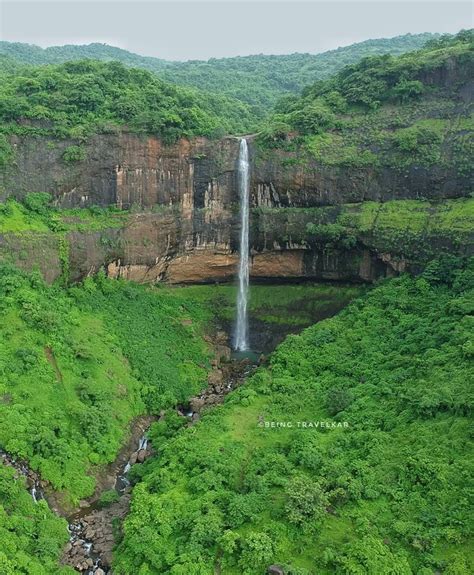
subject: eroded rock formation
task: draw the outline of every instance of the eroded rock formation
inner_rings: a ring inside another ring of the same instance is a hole
[[[87,145],[87,160],[71,165],[62,160],[64,150],[73,142],[15,137],[13,141],[16,153],[16,163],[0,176],[0,200],[12,196],[20,199],[29,192],[49,192],[59,207],[115,206],[131,212],[122,225],[96,231],[71,231],[67,236],[70,279],[75,281],[104,267],[112,277],[123,277],[141,282],[167,281],[174,283],[226,281],[234,277],[237,263],[238,235],[238,197],[236,181],[237,138],[182,140],[171,146],[164,146],[157,138],[121,133],[93,136]],[[362,243],[350,249],[310,245],[302,233],[312,218],[304,208],[354,202],[406,198],[443,198],[464,196],[469,188],[462,177],[438,167],[401,173],[389,170],[325,168],[321,166],[288,162],[289,155],[278,152],[262,154],[252,147],[251,220],[252,278],[304,278],[338,280],[372,280],[382,275],[396,273],[407,264],[402,258]],[[63,266],[59,236],[52,232],[39,234],[0,234],[0,258],[12,260],[26,270],[38,265],[49,282],[61,275]]]

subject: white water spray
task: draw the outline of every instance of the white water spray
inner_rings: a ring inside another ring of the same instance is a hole
[[[248,349],[248,324],[247,309],[249,282],[249,200],[250,178],[247,141],[241,138],[240,142],[238,164],[238,186],[240,198],[240,217],[241,221],[240,242],[240,252],[238,276],[239,284],[237,303],[237,318],[235,336],[235,349],[239,351],[244,351]]]

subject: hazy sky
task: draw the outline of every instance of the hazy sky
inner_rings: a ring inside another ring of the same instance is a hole
[[[225,0],[204,2],[199,0],[164,2],[157,0],[140,1],[93,0],[0,0],[0,38],[4,40],[34,43],[44,47],[53,45],[103,42],[145,55],[177,60],[253,54],[259,53],[276,54],[299,52],[319,52],[371,38],[389,37],[410,32],[453,32],[473,26],[472,3],[467,1],[431,0],[378,0],[361,2],[357,0],[307,1],[242,0],[238,1]]]

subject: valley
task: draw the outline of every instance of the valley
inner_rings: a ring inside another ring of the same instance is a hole
[[[0,574],[9,575],[467,575],[474,570],[472,507],[472,416],[474,276],[474,204],[472,180],[473,31],[465,30],[456,35],[410,35],[358,44],[317,56],[259,57],[173,64],[98,45],[45,49],[0,43],[0,391]]]

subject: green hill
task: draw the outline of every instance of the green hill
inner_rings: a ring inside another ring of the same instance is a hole
[[[335,76],[307,87],[301,95],[281,101],[263,128],[258,139],[262,148],[283,150],[295,154],[295,161],[303,164],[311,160],[327,166],[362,167],[387,167],[405,169],[411,166],[424,167],[447,165],[454,166],[459,173],[466,174],[470,171],[472,148],[470,136],[472,132],[472,96],[469,86],[474,70],[474,53],[473,30],[460,32],[456,37],[446,37],[430,42],[425,48],[396,57],[389,55],[369,57],[344,68]]]
[[[37,46],[19,43],[0,42],[0,53],[13,58],[20,62],[34,65],[57,64],[72,60],[93,59],[104,61],[117,60],[128,66],[142,68],[156,73],[165,80],[184,86],[190,86],[238,99],[253,106],[255,115],[261,116],[273,106],[279,98],[287,94],[297,93],[307,85],[330,76],[345,66],[354,63],[367,56],[389,54],[395,55],[420,48],[429,40],[439,36],[432,33],[408,34],[387,39],[369,40],[319,54],[257,55],[228,58],[213,58],[206,61],[192,60],[184,62],[173,62],[151,57],[137,55],[122,49],[102,44],[56,46],[43,49]]]
[[[169,142],[181,136],[190,137],[200,135],[213,137],[247,130],[255,122],[248,105],[222,95],[201,92],[193,88],[177,86],[165,81],[148,71],[127,67],[119,62],[102,62],[86,60],[34,67],[30,66],[13,66],[10,58],[5,58],[5,68],[0,68],[0,134],[17,134],[54,135],[58,137],[70,137],[82,140],[94,132],[108,132],[124,127],[133,132],[154,134]]]

